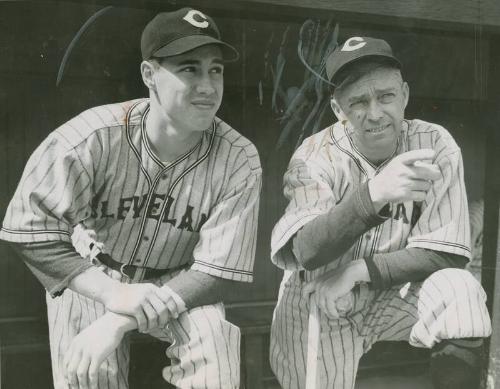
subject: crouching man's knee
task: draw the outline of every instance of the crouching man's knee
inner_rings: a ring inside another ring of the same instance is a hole
[[[417,339],[416,344],[429,348],[444,339],[471,338],[488,337],[491,333],[491,321],[486,306],[486,294],[477,280],[466,270],[450,268],[435,272],[424,281],[419,292],[418,309],[418,321],[412,332],[412,338]]]

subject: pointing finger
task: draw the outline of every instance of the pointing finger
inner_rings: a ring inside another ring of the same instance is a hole
[[[436,164],[432,164],[426,163],[419,161],[414,162],[414,171],[417,178],[425,180],[430,180],[434,181],[441,178],[441,172],[439,168]]]

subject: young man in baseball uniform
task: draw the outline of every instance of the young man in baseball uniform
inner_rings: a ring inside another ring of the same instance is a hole
[[[148,98],[89,109],[52,132],[31,156],[14,196],[7,210],[0,237],[11,242],[46,288],[54,386],[58,388],[127,388],[129,355],[126,333],[135,328],[171,343],[166,353],[172,363],[162,371],[164,379],[179,388],[239,388],[239,329],[224,319],[224,290],[234,290],[238,283],[252,281],[261,175],[260,163],[256,148],[246,139],[216,116],[222,99],[224,62],[238,59],[237,51],[222,40],[213,19],[197,10],[185,8],[174,12],[159,14],[143,29],[141,75],[150,93]]]
[[[409,96],[409,87],[402,77],[399,63],[386,41],[365,37],[352,37],[334,51],[327,60],[327,78],[334,86],[331,103],[339,122],[305,140],[294,154],[284,177],[284,192],[289,201],[285,213],[274,228],[272,238],[272,261],[285,271],[272,327],[270,356],[272,367],[283,388],[290,389],[305,388],[307,347],[317,347],[318,388],[348,389],[354,387],[359,359],[379,340],[405,340],[417,347],[433,348],[432,378],[436,388],[473,388],[477,386],[478,354],[483,337],[490,336],[490,320],[485,304],[485,293],[471,274],[461,269],[470,257],[470,236],[461,152],[451,135],[441,126],[419,120],[406,120],[403,115]],[[319,334],[318,345],[308,345],[308,319],[311,305],[319,307]]]

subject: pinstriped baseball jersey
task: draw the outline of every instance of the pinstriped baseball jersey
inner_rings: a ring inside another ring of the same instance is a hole
[[[228,279],[248,282],[252,281],[261,175],[261,168],[257,151],[252,143],[216,117],[211,128],[205,131],[199,143],[175,161],[161,162],[152,151],[145,132],[145,121],[149,111],[149,103],[147,98],[89,109],[60,127],[50,134],[31,156],[14,196],[8,208],[0,235],[1,239],[18,242],[57,240],[69,241],[74,226],[80,223],[89,231],[94,232],[96,241],[103,244],[102,251],[109,254],[117,261],[144,267],[168,269],[191,263],[192,269]]]
[[[292,158],[285,176],[285,195],[290,201],[284,215],[274,228],[271,242],[273,263],[286,270],[273,318],[270,341],[270,360],[272,369],[283,388],[294,389],[304,388],[308,372],[306,362],[310,348],[317,347],[318,388],[353,389],[360,358],[376,342],[385,340],[408,341],[414,346],[431,348],[443,339],[485,337],[491,334],[490,320],[485,303],[486,296],[479,283],[467,271],[459,269],[442,269],[432,274],[423,282],[411,282],[382,290],[372,289],[363,283],[353,289],[353,307],[338,319],[330,319],[321,310],[318,317],[319,331],[317,344],[308,345],[308,320],[310,313],[310,298],[303,293],[306,284],[328,270],[358,258],[365,258],[376,253],[392,252],[409,247],[425,248],[462,255],[470,258],[470,244],[467,202],[463,178],[463,170],[460,150],[447,131],[440,126],[418,120],[406,120],[403,124],[394,155],[377,167],[364,158],[354,145],[350,135],[350,129],[338,123],[305,140]],[[300,266],[292,252],[292,237],[302,226],[342,202],[343,198],[384,168],[394,156],[413,150],[430,148],[436,151],[434,162],[441,170],[441,178],[433,182],[423,203],[406,202],[391,205],[390,216],[382,223],[365,232],[338,260],[312,271],[299,272]]]
[[[284,215],[275,226],[272,236],[272,260],[278,266],[285,269],[298,269],[299,265],[292,253],[289,241],[300,228],[319,215],[323,214],[342,201],[343,197],[364,182],[375,175],[396,155],[412,150],[430,148],[436,151],[435,162],[441,171],[441,178],[434,182],[422,203],[407,202],[391,205],[391,215],[386,221],[363,234],[352,247],[335,262],[323,268],[318,269],[313,277],[329,268],[378,253],[392,252],[407,247],[417,247],[458,254],[470,258],[470,239],[466,193],[464,184],[461,151],[451,136],[443,127],[420,120],[405,120],[394,155],[378,167],[369,162],[357,149],[350,135],[350,129],[340,122],[305,140],[292,158],[285,176],[285,195],[290,201]]]

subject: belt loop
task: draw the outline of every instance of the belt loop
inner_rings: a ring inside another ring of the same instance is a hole
[[[299,270],[299,278],[302,284],[305,280],[305,270]]]

